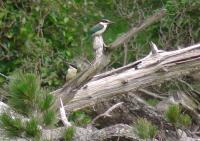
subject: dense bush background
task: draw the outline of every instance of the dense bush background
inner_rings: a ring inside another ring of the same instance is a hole
[[[158,44],[159,47],[168,50],[173,50],[175,47],[189,45],[199,41],[200,33],[200,19],[199,15],[200,11],[200,0],[108,0],[104,1],[100,0],[7,0],[0,2],[0,72],[9,75],[18,70],[36,73],[41,77],[43,86],[53,89],[54,88],[60,86],[64,83],[67,66],[66,61],[71,62],[75,58],[81,57],[91,61],[93,57],[93,51],[91,45],[91,39],[88,33],[89,29],[98,21],[103,18],[109,19],[115,22],[108,30],[104,36],[107,44],[112,41],[118,36],[124,32],[130,27],[136,25],[148,16],[160,9],[163,8],[167,9],[167,16],[157,23],[144,30],[128,43],[128,62],[131,62],[145,55],[149,50],[149,42],[153,41]],[[123,48],[119,48],[114,53],[110,67],[118,67],[123,65],[124,53]],[[2,84],[6,81],[0,77],[0,83]]]

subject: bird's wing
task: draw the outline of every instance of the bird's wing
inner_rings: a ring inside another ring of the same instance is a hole
[[[99,23],[99,24],[94,25],[91,29],[90,32],[92,34],[93,34],[98,31],[104,28],[104,26],[103,25]]]

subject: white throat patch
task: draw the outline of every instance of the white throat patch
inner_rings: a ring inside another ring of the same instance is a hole
[[[100,22],[100,24],[107,27],[108,23]]]

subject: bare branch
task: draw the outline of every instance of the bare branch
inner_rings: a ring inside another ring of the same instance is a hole
[[[0,72],[0,76],[6,79],[6,80],[10,80],[11,78],[10,77],[5,75],[1,73]]]
[[[61,119],[63,123],[66,127],[68,127],[72,126],[70,122],[68,120],[66,116],[66,114],[63,104],[61,97],[60,100],[60,105],[61,103],[60,111]]]
[[[137,90],[140,92],[145,93],[145,94],[155,98],[158,99],[162,100],[166,98],[162,96],[161,96],[158,94],[156,94],[152,92],[145,89],[141,89],[143,88]]]
[[[128,55],[128,48],[127,43],[124,43],[124,60],[123,65],[124,67],[127,63]]]
[[[97,116],[92,120],[91,125],[95,123],[96,121],[97,120],[102,117],[109,117],[113,116],[110,114],[113,110],[117,108],[123,104],[123,102],[119,102],[121,103],[118,103],[109,108],[107,111]]]
[[[110,47],[113,48],[115,48],[121,45],[129,39],[133,37],[134,35],[150,25],[155,22],[161,19],[165,14],[166,10],[162,9],[162,10],[156,13],[152,16],[148,18],[139,25],[137,26],[139,27],[134,27],[131,29],[126,33],[119,37],[112,43],[111,43]]]

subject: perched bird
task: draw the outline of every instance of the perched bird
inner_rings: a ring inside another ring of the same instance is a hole
[[[104,33],[106,29],[109,24],[114,23],[111,21],[106,19],[102,19],[99,23],[95,25],[91,28],[90,32],[94,38],[94,36],[97,36],[102,35],[102,33]]]
[[[69,81],[75,78],[77,74],[77,67],[75,65],[69,64],[69,66],[66,76],[66,81]]]

